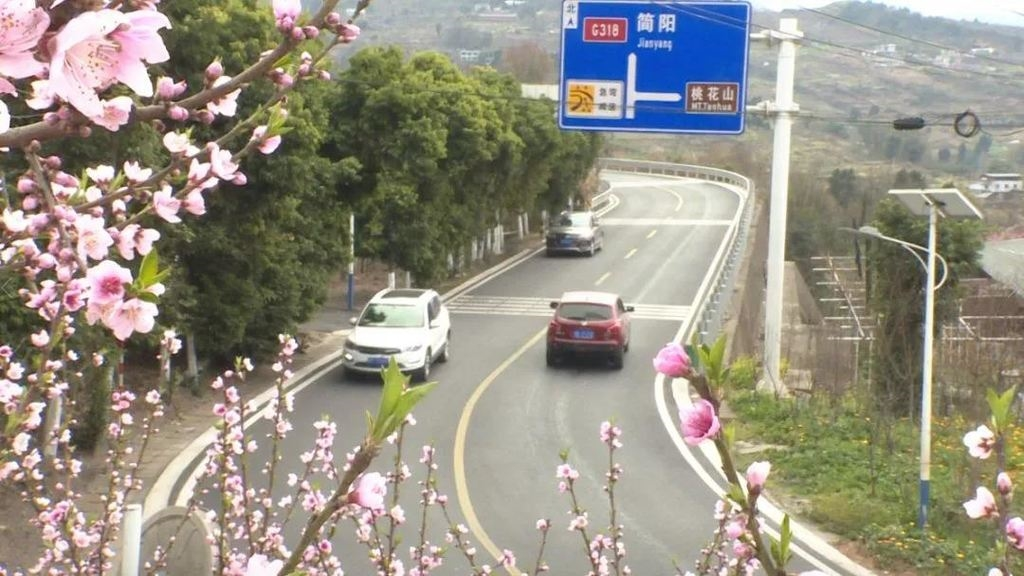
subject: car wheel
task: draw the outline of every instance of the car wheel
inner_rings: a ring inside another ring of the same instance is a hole
[[[557,353],[553,350],[549,348],[546,352],[546,363],[548,367],[553,367],[558,365],[558,358]]]
[[[417,375],[417,379],[423,382],[427,382],[430,376],[432,357],[432,351],[428,349],[425,355],[423,367],[418,371]]]
[[[624,364],[624,348],[616,349],[612,354],[611,359],[611,364],[614,369],[622,369]]]
[[[446,363],[451,359],[451,352],[450,348],[451,344],[451,333],[449,332],[446,337],[446,338],[442,353],[439,357],[439,362]]]

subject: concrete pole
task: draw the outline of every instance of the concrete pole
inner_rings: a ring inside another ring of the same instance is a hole
[[[764,350],[764,378],[761,387],[779,394],[785,390],[780,371],[785,255],[791,132],[793,115],[798,110],[793,101],[796,47],[795,39],[799,37],[797,19],[783,18],[780,22],[781,41],[777,69],[774,136],[771,183],[769,242],[767,262],[767,278]]]
[[[351,213],[349,220],[349,241],[350,247],[349,252],[350,260],[348,264],[347,289],[347,309],[351,311],[354,307],[355,277],[355,268],[354,264],[355,260],[354,250],[355,232],[355,224],[354,213]]]
[[[929,509],[930,490],[931,423],[932,413],[932,379],[934,323],[935,267],[936,257],[938,206],[932,202],[929,213],[929,230],[927,260],[927,282],[925,288],[925,310],[923,344],[922,389],[921,422],[920,456],[919,511],[918,525],[922,529],[926,529]]]
[[[138,576],[140,566],[142,527],[142,506],[138,504],[128,504],[125,509],[123,520],[122,552],[120,576]]]
[[[396,288],[396,276],[395,272],[391,271],[392,272],[388,272],[388,283],[387,287],[390,289]]]
[[[62,416],[63,395],[57,395],[48,402],[46,410],[43,453],[45,458],[51,464],[55,462],[57,455],[58,440]]]

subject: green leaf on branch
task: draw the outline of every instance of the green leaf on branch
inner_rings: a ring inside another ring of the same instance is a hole
[[[783,519],[780,532],[781,540],[777,541],[771,538],[771,555],[778,568],[784,568],[792,557],[789,549],[792,538],[792,533],[790,525],[790,519],[787,513]]]
[[[396,359],[392,357],[387,368],[381,371],[382,377],[384,381],[380,405],[376,417],[368,417],[372,438],[378,441],[383,441],[397,429],[416,405],[436,386],[436,382],[425,383],[414,388],[408,387],[409,377],[403,374],[399,368]]]
[[[138,285],[140,289],[144,291],[148,288],[163,281],[169,273],[169,269],[159,270],[159,257],[156,249],[153,249],[145,255],[141,264],[138,277]]]
[[[743,506],[746,501],[746,497],[742,489],[739,485],[734,484],[730,484],[729,490],[726,495],[728,499],[738,505]]]
[[[1003,432],[1011,421],[1011,407],[1016,394],[1016,385],[1013,385],[1001,395],[989,388],[986,394],[987,400],[992,413],[993,424],[997,432]]]

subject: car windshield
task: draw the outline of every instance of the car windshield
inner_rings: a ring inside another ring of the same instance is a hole
[[[401,305],[382,303],[370,303],[358,321],[358,326],[398,328],[422,327],[424,323],[424,316],[419,307],[410,305]]]
[[[587,227],[590,225],[589,216],[587,213],[569,213],[560,215],[558,225],[562,227]]]
[[[564,319],[578,321],[593,321],[608,320],[613,317],[612,307],[606,305],[589,303],[564,303],[559,306],[557,316]]]

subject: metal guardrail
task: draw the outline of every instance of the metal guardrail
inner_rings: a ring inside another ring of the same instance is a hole
[[[755,191],[754,183],[748,178],[734,172],[702,166],[625,159],[599,158],[598,163],[599,169],[604,170],[697,179],[729,186],[740,196],[739,216],[730,224],[726,239],[715,256],[711,266],[712,273],[706,276],[695,300],[694,317],[700,320],[692,324],[690,330],[685,336],[687,341],[691,340],[695,329],[699,332],[701,342],[709,342],[717,338],[728,302],[723,297],[733,286],[738,265],[742,261],[747,242],[754,202],[750,201]],[[592,208],[608,202],[611,188],[602,179],[602,191],[592,199]]]

